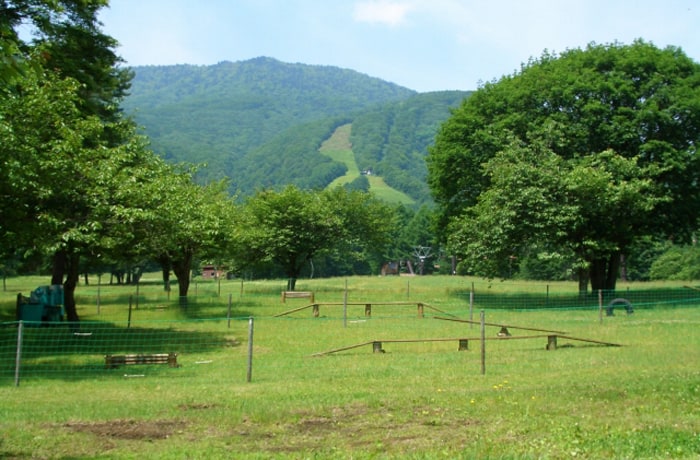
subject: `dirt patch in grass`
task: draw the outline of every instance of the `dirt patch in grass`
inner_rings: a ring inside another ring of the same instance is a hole
[[[235,444],[242,450],[285,454],[296,454],[306,452],[325,452],[332,446],[340,450],[373,452],[378,451],[395,454],[410,451],[428,451],[432,449],[463,445],[471,440],[471,432],[481,424],[479,420],[465,418],[447,408],[417,407],[409,413],[385,407],[370,407],[359,403],[320,411],[305,411],[292,414],[289,421],[270,425],[263,425],[245,420],[235,433],[230,433],[236,440]]]
[[[90,433],[99,437],[108,438],[134,440],[142,440],[167,439],[173,434],[184,429],[186,425],[184,422],[167,420],[144,421],[142,420],[123,420],[120,419],[102,422],[67,422],[62,426],[74,432]]]
[[[184,411],[195,410],[204,410],[216,408],[218,406],[217,404],[205,403],[194,403],[190,404],[183,404],[177,407]]]

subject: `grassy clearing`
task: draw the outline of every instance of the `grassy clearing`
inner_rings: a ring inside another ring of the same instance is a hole
[[[349,139],[352,125],[348,124],[337,128],[330,138],[323,142],[319,150],[323,154],[328,156],[335,161],[345,164],[347,171],[345,175],[337,178],[329,185],[330,188],[347,184],[358,178],[360,173]],[[379,198],[391,203],[401,203],[407,205],[413,204],[414,200],[406,194],[395,189],[386,184],[382,178],[377,176],[368,176],[370,187],[370,191]]]
[[[392,203],[401,203],[409,206],[415,202],[411,197],[400,191],[393,188],[386,184],[382,178],[378,176],[367,176],[370,184],[370,191],[376,195],[379,198]]]
[[[700,454],[700,307],[639,309],[632,315],[618,314],[600,321],[594,309],[516,311],[487,308],[487,321],[568,331],[569,335],[621,343],[619,348],[561,340],[557,351],[545,351],[546,338],[487,342],[486,375],[481,375],[479,342],[469,341],[470,351],[458,351],[456,342],[384,343],[385,354],[373,354],[369,345],[321,357],[311,357],[315,353],[369,340],[478,336],[478,326],[418,317],[414,306],[373,306],[371,319],[364,317],[364,306],[350,306],[346,323],[340,307],[322,306],[320,318],[312,318],[310,309],[275,319],[273,315],[305,304],[303,300],[279,301],[283,281],[231,282],[218,283],[198,281],[196,302],[185,310],[166,300],[154,274],[140,287],[141,303],[133,318],[135,327],[159,328],[159,321],[183,320],[183,326],[214,335],[223,331],[239,345],[182,355],[180,369],[136,367],[111,373],[59,374],[26,379],[18,389],[6,383],[0,387],[0,458],[414,458],[418,459],[467,458],[697,458]],[[494,283],[452,277],[380,278],[348,278],[348,301],[422,301],[465,318],[464,293],[474,281],[476,293],[561,292],[577,289],[574,284]],[[94,302],[97,286],[79,287],[83,320],[124,321],[127,300],[135,287],[101,286],[103,299],[99,316]],[[301,280],[299,288],[314,290],[318,302],[342,301],[346,279]],[[27,293],[46,279],[8,279],[8,291],[1,297],[3,318],[11,317],[15,292]],[[253,382],[245,382],[248,316],[255,316]],[[228,294],[233,300],[235,318],[229,331],[225,321],[193,321],[226,315]],[[635,289],[669,287],[665,285],[635,285]],[[145,376],[124,378],[125,371]]]
[[[347,124],[338,127],[330,137],[322,143],[319,151],[332,159],[345,165],[347,169],[346,175],[336,178],[328,187],[342,186],[351,182],[360,176],[360,172],[358,168],[349,138],[352,125]]]

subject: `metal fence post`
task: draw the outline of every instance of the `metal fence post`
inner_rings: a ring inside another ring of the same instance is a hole
[[[21,357],[22,351],[23,333],[23,329],[24,323],[21,319],[18,326],[17,345],[16,355],[15,376],[15,386],[18,387],[20,382],[20,375]]]
[[[485,311],[481,309],[480,317],[481,339],[481,375],[485,375],[486,370],[485,363],[486,359],[485,330]]]
[[[232,300],[232,295],[231,293],[229,294],[228,305],[227,317],[228,323],[228,327],[230,330],[231,320]]]
[[[247,377],[247,382],[251,382],[252,378],[253,349],[253,340],[254,324],[254,320],[252,316],[249,319],[249,323],[248,346],[248,354]]]

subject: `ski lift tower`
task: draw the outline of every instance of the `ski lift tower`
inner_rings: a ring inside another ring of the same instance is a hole
[[[424,268],[425,260],[431,256],[431,247],[425,246],[414,246],[414,255],[418,260],[419,264],[418,271],[419,275],[424,275]]]

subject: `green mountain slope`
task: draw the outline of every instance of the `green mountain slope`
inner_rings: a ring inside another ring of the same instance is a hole
[[[407,205],[412,205],[416,202],[410,196],[387,185],[385,181],[379,176],[367,174],[367,171],[360,171],[350,141],[350,136],[352,128],[352,124],[346,124],[337,128],[330,138],[323,142],[319,150],[322,153],[337,162],[344,164],[346,167],[346,173],[342,176],[338,177],[329,184],[328,187],[343,186],[359,182],[364,178],[366,182],[366,189],[373,193],[379,198],[392,203],[401,203]]]
[[[230,161],[245,155],[292,127],[316,120],[353,113],[383,102],[404,99],[416,92],[356,72],[337,68],[284,63],[268,58],[258,58],[234,63],[224,62],[211,66],[193,66],[189,65],[136,67],[130,94],[123,103],[126,112],[132,114],[152,140],[154,149],[167,158],[175,161],[204,162],[209,164],[208,174],[215,176],[232,174]]]
[[[458,106],[470,93],[455,91],[445,91],[419,94],[400,102],[387,104],[359,115],[353,120],[353,127],[350,139],[360,169],[371,169],[374,175],[382,176],[390,186],[407,194],[420,202],[429,201],[429,191],[426,180],[427,170],[425,159],[428,148],[433,142],[440,124],[449,117],[451,108]]]
[[[348,123],[337,128],[329,138],[324,141],[319,149],[320,152],[335,161],[344,165],[346,169],[345,174],[336,178],[330,183],[328,187],[343,186],[350,183],[360,177],[361,172],[357,165],[351,143],[349,141],[352,125]]]
[[[449,107],[456,105],[467,93],[448,92],[423,94],[350,70],[333,67],[283,63],[270,58],[257,58],[236,63],[224,62],[211,66],[154,66],[136,67],[130,95],[123,103],[125,111],[133,116],[151,140],[153,149],[169,161],[207,164],[200,170],[199,179],[205,181],[226,177],[230,178],[232,191],[245,195],[262,188],[278,187],[291,183],[304,188],[321,188],[347,173],[348,164],[319,152],[321,145],[341,125],[352,123],[351,141],[360,168],[375,167],[387,184],[406,193],[419,202],[429,200],[425,179],[424,157],[439,124],[449,116]]]

